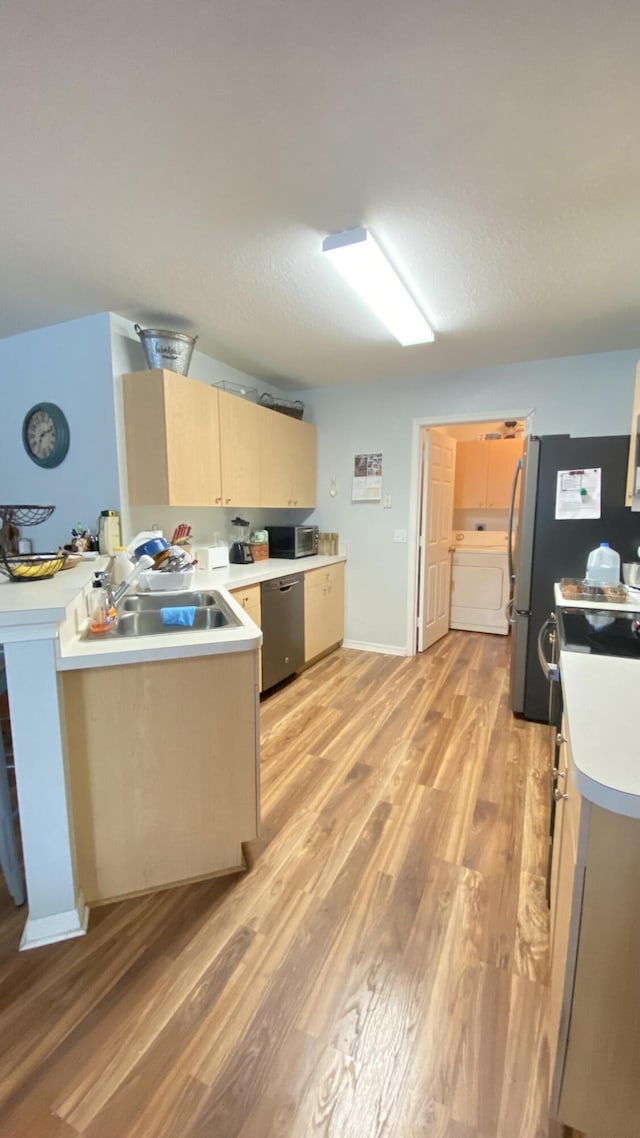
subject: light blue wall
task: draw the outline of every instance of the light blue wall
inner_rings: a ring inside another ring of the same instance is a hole
[[[312,518],[322,530],[337,531],[348,547],[346,590],[346,637],[355,642],[384,645],[401,650],[407,646],[411,546],[392,542],[395,528],[411,530],[417,520],[411,516],[413,421],[423,418],[452,422],[455,418],[487,420],[533,413],[533,430],[539,434],[609,435],[629,433],[636,368],[640,350],[576,357],[426,376],[417,380],[316,389],[299,393],[318,429],[318,506]],[[350,496],[354,454],[380,451],[383,455],[383,493],[392,495],[392,509],[383,509],[382,503],[353,503]],[[336,474],[339,495],[330,497],[330,478]]]
[[[56,548],[68,541],[72,527],[79,522],[94,529],[101,509],[117,507],[119,494],[109,319],[108,313],[100,314],[0,340],[0,500],[3,504],[53,504],[56,508],[51,520],[23,534],[32,538],[36,549],[42,551]],[[40,469],[28,457],[22,445],[22,424],[26,412],[38,401],[54,402],[65,412],[70,426],[70,449],[61,466],[51,470]]]

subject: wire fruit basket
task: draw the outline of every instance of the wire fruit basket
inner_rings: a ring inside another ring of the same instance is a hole
[[[0,521],[2,525],[0,532],[0,571],[12,580],[23,583],[30,580],[44,580],[53,577],[63,566],[68,554],[60,550],[55,552],[24,555],[12,554],[10,550],[10,539],[8,535],[14,526],[20,528],[40,524],[48,519],[54,511],[55,506],[17,505],[1,505],[0,510]]]

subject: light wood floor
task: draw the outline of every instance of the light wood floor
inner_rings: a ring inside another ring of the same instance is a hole
[[[87,938],[22,954],[15,952],[24,916],[0,896],[0,1135],[4,1138],[512,1138],[547,1138],[548,1044],[545,1032],[548,974],[548,916],[545,900],[548,729],[511,718],[507,692],[508,642],[502,637],[455,632],[419,658],[405,659],[339,650],[262,703],[263,833],[249,849],[251,872],[95,910]]]

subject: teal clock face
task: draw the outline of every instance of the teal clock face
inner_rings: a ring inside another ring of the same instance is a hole
[[[28,455],[36,464],[44,468],[52,468],[58,466],[64,459],[69,449],[70,435],[67,419],[62,410],[55,404],[42,402],[35,405],[25,415],[22,431],[23,444]]]

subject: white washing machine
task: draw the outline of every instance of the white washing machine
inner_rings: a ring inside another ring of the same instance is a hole
[[[508,534],[502,531],[454,531],[451,544],[452,560],[450,627],[456,629],[485,632],[506,635],[510,631],[505,609],[509,599],[509,582],[507,544]]]

